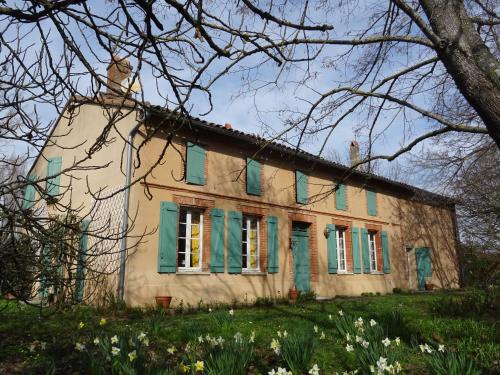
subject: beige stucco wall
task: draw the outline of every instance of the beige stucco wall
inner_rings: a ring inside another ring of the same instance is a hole
[[[395,191],[390,192],[376,186],[378,216],[368,216],[364,181],[347,181],[348,210],[336,211],[334,195],[326,193],[338,177],[327,170],[317,167],[309,177],[309,195],[320,199],[306,206],[295,204],[294,173],[296,168],[306,171],[307,165],[285,161],[279,153],[262,153],[259,157],[262,164],[263,192],[259,197],[247,195],[244,184],[244,164],[246,156],[252,156],[255,150],[243,146],[236,141],[200,133],[177,134],[172,145],[168,147],[162,160],[147,178],[147,183],[137,183],[131,188],[130,213],[134,220],[131,236],[144,236],[140,244],[132,249],[127,260],[125,287],[125,301],[132,305],[152,304],[156,295],[172,295],[175,303],[196,304],[200,301],[230,301],[234,299],[252,301],[258,296],[279,296],[287,293],[293,282],[289,232],[291,213],[310,215],[316,219],[317,262],[318,266],[317,280],[311,283],[311,288],[318,296],[356,295],[366,292],[390,293],[394,287],[409,288],[408,273],[413,280],[411,287],[416,288],[416,272],[414,252],[410,253],[409,266],[405,245],[431,247],[434,268],[433,283],[439,286],[456,287],[457,277],[451,210],[410,202]],[[214,207],[223,209],[227,212],[240,210],[240,204],[265,209],[267,215],[277,216],[279,220],[279,272],[275,274],[264,273],[256,275],[227,273],[227,258],[225,273],[171,274],[158,274],[157,269],[160,201],[174,201],[174,195],[212,200]],[[350,220],[354,227],[362,228],[366,225],[379,225],[389,236],[391,274],[327,274],[327,244],[322,230],[334,220]],[[72,171],[61,178],[61,185],[67,187],[72,206],[90,207],[93,201],[88,193],[87,182],[93,191],[123,186],[124,176],[120,169],[120,156],[124,158],[124,140],[135,123],[135,114],[131,114],[119,122],[108,138],[115,141],[106,144],[87,163],[107,167],[89,171]],[[46,158],[63,155],[63,170],[83,156],[107,122],[107,113],[97,106],[86,105],[79,108],[79,113],[70,124],[63,118],[55,131],[62,135],[70,128],[71,132],[58,140],[59,144],[73,146],[85,141],[83,145],[74,149],[58,149],[53,146],[45,148],[34,169],[38,176],[46,174]],[[207,182],[205,186],[188,185],[183,179],[183,153],[186,140],[199,142],[207,146]],[[157,163],[165,145],[165,139],[156,136],[141,149],[141,165],[134,172],[134,177],[139,176]],[[106,289],[115,291],[116,273],[106,279]],[[143,135],[137,135],[134,142],[137,147],[143,140]],[[69,198],[65,195],[62,200],[69,203]],[[113,215],[122,215],[118,210]]]

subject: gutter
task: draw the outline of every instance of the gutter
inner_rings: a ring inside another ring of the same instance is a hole
[[[118,277],[117,296],[119,301],[124,301],[125,271],[127,255],[127,239],[129,227],[129,220],[130,190],[132,170],[133,148],[133,140],[138,131],[140,126],[149,118],[149,112],[145,109],[137,112],[136,119],[137,123],[129,132],[127,140],[127,156],[126,169],[125,184],[123,208],[122,223],[121,233],[122,237],[120,243],[120,261]]]

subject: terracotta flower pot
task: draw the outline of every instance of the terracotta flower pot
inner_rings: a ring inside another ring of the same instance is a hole
[[[429,291],[434,289],[434,285],[431,283],[426,283],[425,286],[425,290],[428,290]]]
[[[299,291],[296,289],[290,289],[289,292],[289,297],[291,300],[295,300],[297,299],[299,295]]]
[[[172,298],[171,296],[156,296],[155,299],[157,307],[161,307],[167,309],[169,308]]]

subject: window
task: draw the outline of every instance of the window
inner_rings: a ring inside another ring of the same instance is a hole
[[[254,216],[243,216],[242,225],[242,271],[259,271],[259,262],[260,240],[259,232],[260,228],[259,218]]]
[[[346,272],[346,232],[345,228],[337,227],[336,234],[336,238],[337,244],[336,242],[337,251],[338,271],[345,272]]]
[[[202,251],[203,215],[202,211],[190,208],[181,207],[179,216],[178,237],[178,251],[177,264],[179,270],[192,271],[197,271],[201,270],[202,260]]]
[[[377,271],[377,257],[376,250],[377,252],[376,245],[376,233],[374,232],[368,232],[369,253],[370,265],[370,272]]]
[[[369,190],[366,190],[367,203],[367,207],[368,215],[372,216],[376,216],[377,214],[377,203],[376,194],[375,190],[371,189],[367,189]]]
[[[191,184],[198,185],[205,185],[206,181],[205,174],[206,150],[202,146],[187,142],[186,170],[186,182]]]
[[[295,177],[296,197],[296,201],[297,203],[306,204],[308,203],[308,176],[302,172],[297,170],[295,173]]]
[[[257,196],[261,195],[261,164],[257,161],[247,157],[246,164],[246,189],[248,194]]]

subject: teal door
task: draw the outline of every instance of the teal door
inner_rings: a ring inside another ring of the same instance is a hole
[[[420,290],[425,289],[425,279],[432,276],[432,265],[430,256],[430,252],[429,248],[419,248],[415,250],[416,258],[417,276],[418,282],[418,286]]]
[[[310,291],[310,267],[309,244],[309,239],[308,228],[305,224],[293,223],[292,230],[292,249],[294,272],[294,279],[296,288],[301,292],[306,292]]]

